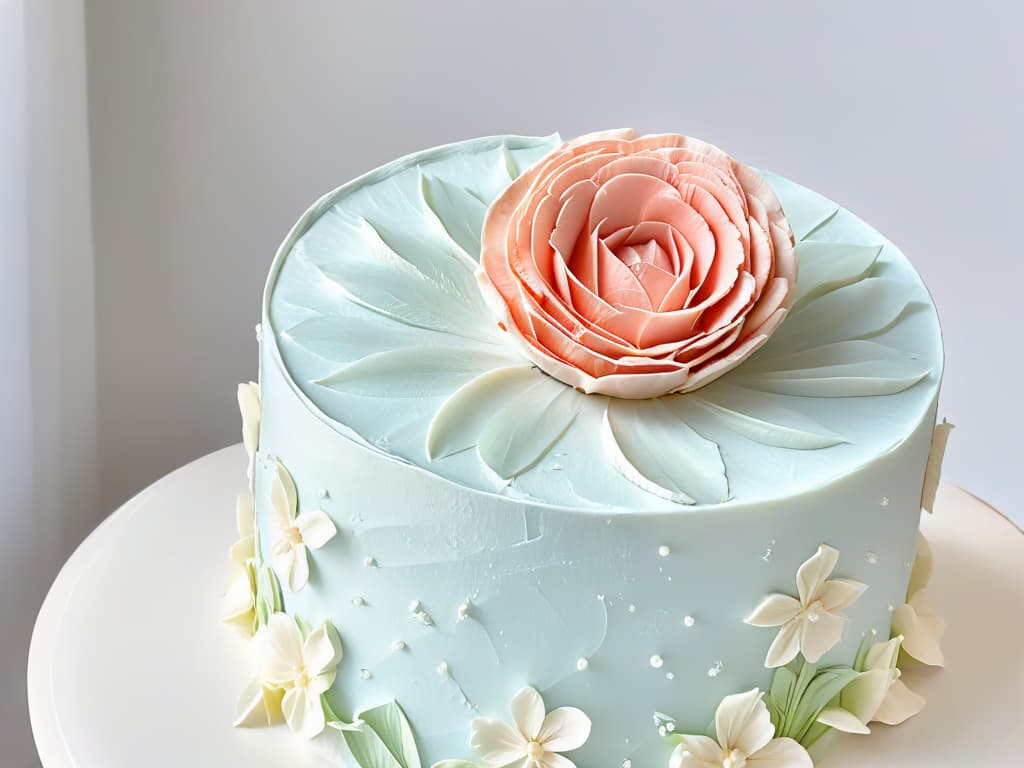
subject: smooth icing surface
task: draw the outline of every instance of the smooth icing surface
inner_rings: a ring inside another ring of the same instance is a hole
[[[326,196],[303,217],[281,249],[267,284],[267,355],[280,358],[300,396],[344,433],[463,485],[514,497],[589,509],[671,509],[665,500],[682,504],[756,501],[814,489],[860,466],[902,441],[931,409],[941,376],[942,354],[936,314],[920,280],[897,248],[867,225],[829,201],[782,178],[765,174],[781,200],[796,237],[801,276],[791,312],[768,343],[744,364],[690,395],[637,401],[582,395],[538,371],[499,327],[476,285],[479,234],[487,204],[524,169],[557,144],[556,139],[497,137],[430,150],[382,167]]]
[[[796,236],[801,275],[791,313],[766,345],[742,365],[692,394],[636,402],[579,393],[535,369],[510,345],[481,298],[474,278],[480,228],[487,205],[522,171],[554,147],[558,140],[497,137],[431,150],[388,165],[326,196],[299,222],[274,263],[266,293],[260,388],[262,407],[254,493],[258,535],[266,556],[280,536],[273,508],[274,482],[283,466],[294,483],[294,517],[322,511],[338,531],[315,552],[299,591],[281,585],[284,609],[313,627],[330,622],[345,648],[328,701],[342,718],[396,699],[409,718],[424,764],[451,758],[473,759],[471,719],[506,719],[509,703],[524,686],[539,690],[548,708],[579,707],[594,725],[587,741],[569,756],[578,765],[666,766],[672,747],[657,730],[665,715],[685,733],[703,733],[725,697],[772,684],[765,659],[778,631],[743,624],[768,595],[794,593],[794,573],[824,545],[839,552],[833,574],[868,586],[845,610],[841,639],[818,663],[850,664],[870,631],[887,639],[892,611],[906,603],[942,360],[936,315],[920,280],[896,248],[856,217],[802,187],[769,175]]]

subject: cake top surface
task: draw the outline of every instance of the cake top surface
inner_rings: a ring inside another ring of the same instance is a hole
[[[665,511],[761,501],[814,490],[865,465],[908,437],[934,405],[941,376],[942,350],[937,317],[926,288],[903,254],[870,226],[822,196],[773,174],[754,172],[703,142],[670,135],[635,139],[607,133],[565,144],[557,137],[492,137],[451,144],[398,159],[338,188],[309,209],[282,244],[271,270],[264,303],[264,365],[279,365],[298,395],[333,429],[376,450],[466,487],[545,504],[578,509]]]

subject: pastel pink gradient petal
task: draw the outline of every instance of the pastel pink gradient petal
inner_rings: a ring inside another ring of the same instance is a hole
[[[517,347],[542,370],[579,390],[629,398],[650,398],[703,386],[738,364],[760,347],[783,319],[795,293],[797,266],[792,233],[775,194],[759,174],[707,143],[676,134],[637,137],[631,130],[588,135],[562,145],[523,173],[491,206],[484,221],[479,279],[484,296]]]

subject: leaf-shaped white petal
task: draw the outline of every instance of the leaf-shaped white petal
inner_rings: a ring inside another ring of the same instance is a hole
[[[467,255],[475,261],[479,261],[483,221],[487,211],[487,205],[465,188],[429,174],[422,174],[421,179],[421,191],[425,204],[441,224],[444,230],[453,241]]]
[[[433,263],[446,269],[438,274],[428,274],[391,248],[367,220],[349,214],[332,212],[333,216],[347,222],[359,230],[356,241],[363,247],[346,259],[335,259],[317,266],[321,272],[344,289],[355,302],[400,322],[419,327],[472,337],[474,329],[491,321],[482,311],[479,294],[471,291],[472,270],[466,261],[454,258],[438,259]],[[296,244],[295,251],[301,252],[300,244]]]
[[[774,174],[765,172],[763,174],[775,191],[785,202],[785,215],[796,239],[803,240],[834,217],[839,209],[838,205],[807,188]]]
[[[733,383],[756,389],[779,394],[813,397],[841,397],[886,395],[901,392],[925,378],[932,371],[918,363],[913,355],[869,341],[852,340],[828,344],[800,352],[760,359],[748,370],[734,377]]]
[[[785,401],[773,394],[718,383],[698,394],[690,395],[690,402],[707,410],[717,417],[730,429],[756,442],[777,447],[806,450],[829,447],[847,441],[805,414],[786,407]]]
[[[873,277],[837,289],[810,301],[790,312],[786,320],[777,330],[756,359],[759,361],[771,355],[804,349],[810,346],[877,335],[890,327],[910,306],[920,306],[917,302],[907,301],[907,285],[887,278]]]
[[[925,707],[925,699],[921,696],[908,688],[902,680],[898,679],[892,682],[885,697],[874,716],[876,720],[888,725],[897,725],[920,712]]]
[[[431,460],[448,456],[476,445],[480,435],[489,419],[515,395],[545,375],[529,364],[524,364],[493,369],[475,378],[455,391],[436,412],[428,428],[426,447],[427,456]]]
[[[835,243],[807,240],[797,244],[796,251],[799,261],[799,278],[792,307],[797,307],[826,293],[866,278],[882,249],[881,245],[870,246],[847,243]]]
[[[870,729],[859,719],[855,715],[839,706],[825,708],[817,717],[817,722],[846,733],[863,734],[870,734]]]
[[[941,424],[937,424],[933,432],[922,492],[921,507],[929,512],[933,511],[934,504],[941,476],[941,471],[950,433],[955,426],[944,419]]]
[[[301,514],[295,519],[295,524],[301,535],[303,543],[313,549],[321,548],[337,534],[337,528],[325,512],[318,510],[312,510]]]
[[[718,446],[678,419],[662,399],[638,401],[610,399],[605,412],[603,433],[608,453],[612,457],[616,467],[627,479],[652,493],[678,503],[718,503],[728,499],[728,482]]]
[[[362,396],[396,398],[436,397],[453,393],[469,378],[494,368],[505,366],[517,360],[497,349],[492,352],[469,346],[450,347],[409,347],[372,354],[316,382],[320,385],[338,391]]]
[[[574,421],[579,411],[581,394],[569,387],[547,376],[540,376],[536,382],[507,400],[504,406],[489,419],[478,441],[478,452],[485,464],[500,477],[507,480],[526,470],[544,455]]]
[[[273,524],[280,529],[291,527],[296,516],[297,502],[296,490],[291,475],[281,462],[275,462],[275,472],[271,487],[271,515]]]

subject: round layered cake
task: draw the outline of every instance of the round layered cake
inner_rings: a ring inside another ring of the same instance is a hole
[[[263,306],[259,386],[243,387],[253,495],[240,501],[243,534],[255,513],[255,536],[241,556],[246,576],[233,614],[258,639],[260,678],[243,699],[240,724],[280,717],[305,738],[339,735],[360,768],[474,764],[530,768],[733,765],[759,756],[802,767],[832,731],[904,719],[921,705],[898,681],[897,650],[917,657],[915,628],[927,611],[909,599],[920,513],[937,480],[929,464],[943,350],[936,313],[922,282],[898,248],[857,217],[807,188],[743,165],[711,145],[681,136],[609,132],[574,140],[501,136],[462,142],[407,156],[346,184],[317,201],[288,235],[271,268]]]

